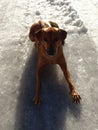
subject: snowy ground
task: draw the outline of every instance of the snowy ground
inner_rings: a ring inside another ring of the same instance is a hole
[[[76,10],[78,10],[79,15],[85,24],[88,29],[88,33],[91,38],[92,36],[92,38],[94,41],[96,45],[96,46],[98,50],[98,0],[79,0],[81,1],[75,0],[71,0],[73,5],[74,6]]]
[[[0,129],[3,130],[67,130],[98,130],[98,71],[98,12],[98,4],[97,0],[71,0],[71,2],[68,0],[18,0],[0,0],[0,64]],[[72,103],[67,89],[68,88],[67,84],[59,67],[57,66],[50,66],[46,68],[46,71],[43,76],[42,96],[43,104],[40,106],[36,106],[32,104],[32,97],[34,96],[36,81],[36,76],[35,78],[36,71],[37,53],[34,47],[32,42],[29,41],[28,34],[31,24],[40,19],[51,20],[55,21],[59,24],[61,28],[66,29],[68,33],[68,36],[64,47],[64,51],[73,80],[82,98],[82,101],[80,105],[76,105]]]

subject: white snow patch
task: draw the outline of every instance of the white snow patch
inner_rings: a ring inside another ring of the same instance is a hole
[[[98,51],[98,0],[79,0],[81,1],[77,0],[71,0],[72,3],[75,9],[78,11],[79,15],[80,16],[87,28],[86,28],[85,27],[83,24],[83,22],[80,28],[78,28],[78,32],[86,32],[87,30],[88,27],[89,28],[88,33],[88,34],[93,40],[94,41]],[[78,23],[74,23],[73,21],[73,25],[78,24],[79,24],[79,21],[76,20],[74,21]]]
[[[57,22],[59,24],[60,28],[66,29],[69,33],[86,33],[87,31],[87,30],[83,23],[79,18],[79,15],[78,15],[76,10],[75,10],[71,4],[72,3],[68,0],[63,1],[65,0],[41,0],[39,1],[35,1],[35,9],[34,7],[31,3],[30,6],[29,10],[30,14],[33,7],[33,10],[35,10],[31,15],[29,19],[29,20],[28,24],[30,25],[39,20],[49,20]],[[34,20],[31,20],[32,19]]]
[[[23,1],[16,0],[15,4],[12,0],[9,2],[5,4],[7,4],[7,8],[4,3],[3,7],[4,6],[1,11],[2,12],[0,17],[1,21],[0,26],[1,30],[0,31],[0,39],[2,39],[1,45],[12,43],[13,44],[20,43],[25,43],[26,40],[28,36],[29,30],[32,24],[37,21],[40,20],[49,20],[57,22],[60,28],[64,29],[69,33],[76,33],[78,34],[87,32],[87,28],[86,28],[81,20],[78,15],[76,10],[74,9],[72,4],[71,4],[70,0],[39,0],[41,1],[33,0],[26,0],[28,1],[21,0]],[[5,13],[5,9],[7,13],[5,14],[3,14],[3,9]],[[9,43],[7,42],[6,41],[6,40],[9,41]],[[5,38],[6,36],[6,39]]]

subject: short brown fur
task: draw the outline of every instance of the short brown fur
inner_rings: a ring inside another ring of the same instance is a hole
[[[67,34],[67,32],[61,29],[59,29],[59,25],[58,27],[57,23],[53,22],[50,21],[50,26],[46,23],[42,21],[38,21],[38,23],[33,24],[30,29],[29,36],[29,37],[31,41],[35,42],[35,44],[38,49],[38,57],[37,74],[37,78],[36,93],[34,98],[33,99],[34,104],[40,104],[41,100],[41,74],[44,67],[48,64],[58,64],[61,68],[68,83],[69,84],[70,94],[72,98],[73,102],[78,103],[80,103],[80,100],[81,98],[74,85],[71,79],[69,71],[67,65],[64,55],[63,51],[64,39],[66,38]]]

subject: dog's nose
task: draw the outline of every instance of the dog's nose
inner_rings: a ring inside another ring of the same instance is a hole
[[[50,55],[55,55],[56,52],[54,48],[52,47],[50,47],[47,52],[49,56]]]

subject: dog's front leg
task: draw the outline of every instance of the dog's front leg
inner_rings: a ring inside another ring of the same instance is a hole
[[[41,73],[44,66],[44,64],[43,64],[39,61],[38,60],[37,72],[36,76],[37,80],[36,91],[35,97],[33,99],[34,104],[40,104],[41,100]]]
[[[81,98],[74,85],[71,79],[69,71],[67,67],[67,65],[66,61],[64,57],[62,57],[63,59],[59,61],[64,61],[59,63],[59,64],[62,70],[67,81],[69,85],[70,91],[70,93],[72,97],[73,102],[80,103],[80,100]]]

